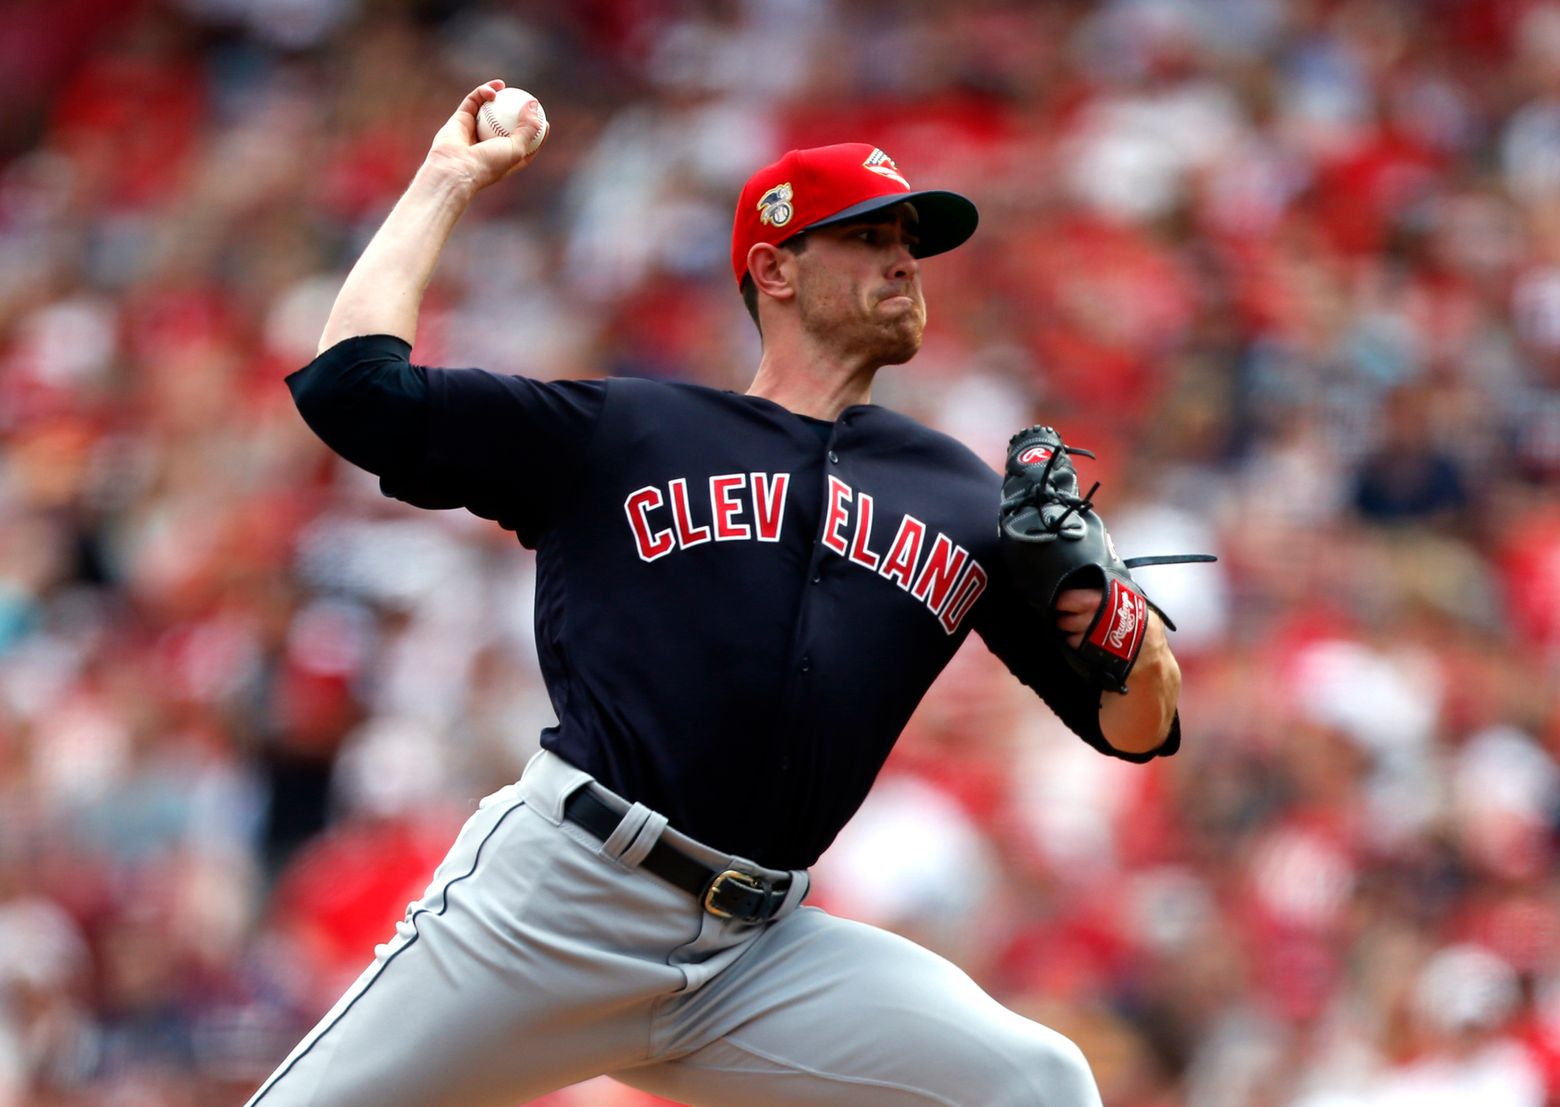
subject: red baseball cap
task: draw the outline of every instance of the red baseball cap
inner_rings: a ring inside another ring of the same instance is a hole
[[[961,194],[940,190],[913,191],[893,160],[882,150],[865,143],[848,143],[792,151],[753,175],[744,186],[736,208],[732,246],[733,271],[739,285],[747,271],[747,255],[752,245],[763,242],[777,245],[798,234],[830,224],[847,221],[902,202],[913,202],[919,219],[916,257],[926,257],[950,250],[966,241],[976,228],[979,216],[973,203]]]

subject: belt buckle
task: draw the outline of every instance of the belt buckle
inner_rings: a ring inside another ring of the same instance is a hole
[[[737,917],[735,912],[716,906],[715,899],[725,884],[729,881],[754,892],[765,893],[769,890],[766,883],[752,874],[734,869],[727,869],[716,875],[705,892],[702,902],[705,911],[719,918],[726,919]]]

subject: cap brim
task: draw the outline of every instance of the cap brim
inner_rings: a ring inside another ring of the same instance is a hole
[[[917,225],[918,243],[914,251],[915,257],[928,257],[954,249],[972,236],[978,224],[978,212],[973,202],[960,194],[943,190],[926,190],[882,195],[853,205],[804,227],[799,233],[852,220],[906,202],[914,205],[918,218]]]

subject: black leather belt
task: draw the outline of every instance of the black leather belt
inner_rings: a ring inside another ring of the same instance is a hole
[[[749,922],[761,922],[770,919],[783,903],[791,882],[789,875],[772,881],[760,875],[735,869],[717,869],[683,853],[663,838],[657,840],[640,863],[640,867],[686,891],[702,904],[705,911],[720,918],[733,918]],[[627,809],[619,809],[586,787],[576,790],[564,804],[564,817],[604,842],[616,831]]]

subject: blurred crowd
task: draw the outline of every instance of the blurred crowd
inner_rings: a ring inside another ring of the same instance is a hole
[[[552,713],[533,662],[530,556],[503,530],[462,513],[405,509],[312,439],[281,381],[310,358],[336,287],[462,94],[494,75],[539,94],[554,129],[537,163],[482,196],[453,239],[425,305],[415,359],[551,377],[635,374],[743,388],[759,349],[725,266],[733,198],[750,169],[797,145],[866,140],[889,151],[914,184],[964,190],[983,211],[976,239],[924,268],[932,321],[921,357],[882,376],[874,398],[956,434],[995,464],[1016,427],[1042,420],[1098,454],[1099,504],[1125,554],[1217,552],[1218,565],[1143,569],[1140,578],[1181,627],[1183,751],[1145,768],[1101,758],[1069,736],[973,639],[928,696],[866,806],[817,868],[815,903],[905,932],[954,959],[1001,1000],[1075,1037],[1092,1059],[1109,1107],[1553,1107],[1560,1102],[1560,4],[1550,0],[920,0],[0,0],[0,1107],[199,1107],[240,1103],[384,941],[478,798],[517,776]],[[546,1098],[555,1107],[655,1103],[603,1078]]]

